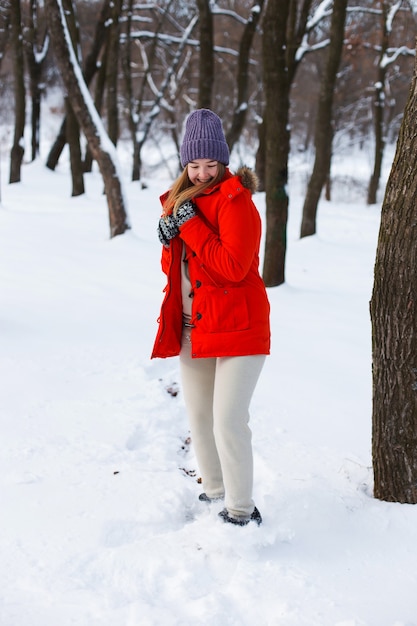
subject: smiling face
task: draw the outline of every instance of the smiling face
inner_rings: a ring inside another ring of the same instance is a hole
[[[194,185],[202,183],[206,183],[215,178],[218,172],[218,161],[209,159],[196,159],[188,163],[187,168],[188,176],[190,180]]]

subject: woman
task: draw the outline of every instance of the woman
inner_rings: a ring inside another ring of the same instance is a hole
[[[167,357],[179,355],[183,393],[190,424],[191,436],[202,478],[204,491],[199,499],[209,502],[225,498],[225,509],[218,514],[225,522],[243,526],[253,521],[260,525],[262,518],[252,499],[253,467],[251,436],[249,425],[249,406],[257,381],[270,348],[269,305],[264,284],[258,270],[261,229],[260,217],[251,197],[258,185],[255,175],[247,168],[241,168],[234,176],[228,169],[229,153],[220,118],[207,108],[194,111],[188,118],[180,153],[183,171],[170,190],[161,197],[163,213],[158,226],[158,234],[162,245],[162,269],[168,278],[152,357]]]

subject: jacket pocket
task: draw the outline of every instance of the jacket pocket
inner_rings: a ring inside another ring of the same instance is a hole
[[[202,298],[194,315],[197,325],[202,332],[212,333],[241,331],[249,328],[249,312],[245,288],[241,287],[221,287],[207,286],[202,294]]]

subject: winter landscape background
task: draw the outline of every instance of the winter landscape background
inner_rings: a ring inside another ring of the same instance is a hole
[[[255,501],[264,518],[263,526],[231,527],[218,520],[219,505],[208,507],[199,501],[198,470],[189,436],[176,359],[149,361],[164,284],[155,227],[160,211],[158,198],[171,182],[161,174],[147,177],[147,190],[125,180],[132,230],[111,240],[101,178],[97,172],[86,176],[87,194],[72,199],[66,159],[54,174],[46,169],[41,159],[22,168],[22,184],[8,185],[8,155],[2,151],[0,221],[0,404],[1,434],[0,483],[0,626],[227,626],[417,626],[417,507],[376,501],[372,495],[371,442],[371,333],[369,308],[381,207],[364,204],[372,159],[366,152],[335,158],[333,201],[320,203],[317,236],[299,240],[301,213],[307,175],[300,156],[291,166],[286,284],[268,291],[272,308],[272,347],[251,406],[255,464]],[[263,193],[254,196],[262,217],[266,206]],[[385,180],[391,164],[385,163]]]

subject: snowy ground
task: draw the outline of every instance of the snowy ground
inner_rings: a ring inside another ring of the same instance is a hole
[[[7,186],[4,166],[0,211],[0,438],[0,626],[253,626],[417,626],[417,507],[379,502],[372,497],[371,447],[371,372],[369,303],[380,207],[368,207],[349,190],[331,203],[321,203],[317,236],[299,241],[302,189],[292,185],[286,284],[269,292],[272,308],[273,346],[253,400],[251,421],[255,456],[255,501],[265,520],[261,527],[234,528],[217,519],[218,507],[199,504],[198,470],[190,443],[176,359],[149,361],[164,283],[159,264],[160,247],[154,230],[159,213],[158,196],[169,183],[153,179],[146,190],[127,184],[132,231],[110,241],[106,204],[98,174],[87,177],[87,195],[71,200],[67,169],[52,174],[39,163],[24,166],[22,184]],[[259,193],[255,199],[263,215],[265,198]]]

